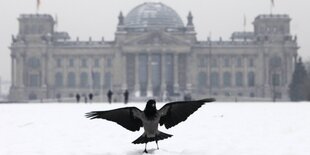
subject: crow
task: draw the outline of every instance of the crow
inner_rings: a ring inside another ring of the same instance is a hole
[[[164,105],[161,109],[157,110],[156,107],[156,101],[152,99],[147,101],[147,103],[144,112],[135,107],[128,107],[122,108],[106,111],[94,111],[86,113],[85,117],[92,119],[98,119],[96,118],[104,119],[115,122],[125,128],[131,131],[139,131],[142,126],[144,129],[144,133],[138,138],[131,143],[136,144],[141,144],[145,143],[145,148],[144,152],[147,153],[147,143],[150,142],[155,141],[157,145],[157,149],[159,149],[158,145],[158,141],[171,137],[172,135],[162,132],[158,130],[158,124],[163,125],[168,129],[176,125],[185,120],[193,113],[199,108],[207,102],[212,102],[216,100],[212,98],[205,99],[192,101],[183,101],[171,102]]]

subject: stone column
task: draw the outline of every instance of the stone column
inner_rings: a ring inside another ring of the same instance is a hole
[[[122,69],[123,67],[123,77],[122,88],[124,92],[127,88],[128,90],[127,77],[127,58],[126,54],[123,53],[122,56],[122,60],[123,64]]]
[[[174,64],[173,62],[174,66],[173,64],[174,68],[173,67],[174,74],[174,92],[177,93],[179,92],[179,85],[178,70],[178,54],[174,54],[173,58]]]
[[[46,66],[47,58],[47,54],[43,54],[42,56],[43,60],[42,58],[43,61],[40,62],[41,66],[42,76],[41,74],[42,78],[41,76],[42,81],[41,86],[45,88],[46,88]]]
[[[16,56],[12,54],[11,55],[11,68],[12,66],[11,75],[12,83],[12,87],[15,87],[16,85],[16,79],[15,81],[16,75],[16,71],[15,73],[16,68],[15,59],[16,61]]]
[[[100,74],[100,78],[101,76],[100,81],[100,101],[103,102],[105,98],[104,86],[105,82],[104,84],[105,80],[104,79],[105,74],[104,73],[105,69],[103,64],[105,63],[104,60],[104,56],[101,55],[99,59],[100,62],[102,63],[99,63],[103,65],[100,65],[100,72],[99,70]],[[76,75],[77,74],[76,72],[78,71],[75,71]]]
[[[135,91],[135,97],[140,97],[140,88],[139,73],[139,54],[136,54],[135,59],[135,89],[134,87]]]
[[[13,66],[14,66],[13,70],[14,74],[14,80],[15,86],[20,87],[22,86],[23,80],[23,74],[22,76],[24,64],[23,61],[23,57],[22,55],[18,55],[14,58],[13,62]]]
[[[188,93],[192,93],[192,79],[193,75],[192,75],[193,73],[189,71],[192,69],[197,70],[195,63],[197,61],[193,61],[193,55],[189,54],[186,57],[186,63],[187,61],[186,65],[187,63],[185,70],[186,68],[186,80],[187,84],[186,85],[186,91],[187,89]]]
[[[165,100],[166,96],[167,96],[166,85],[166,77],[165,62],[165,54],[163,54],[165,53],[161,54],[161,93],[162,93],[161,95],[163,100]]]
[[[152,58],[150,53],[148,56],[148,60],[147,64],[148,68],[148,73],[147,77],[148,75],[147,86],[147,97],[152,97],[153,95],[152,79]]]

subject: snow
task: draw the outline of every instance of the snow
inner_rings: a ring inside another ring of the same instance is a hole
[[[156,143],[148,143],[148,149],[150,154],[161,155],[310,155],[310,103],[224,103],[214,102],[205,105],[191,116],[184,122],[168,130],[163,127],[159,127],[161,131],[174,135],[173,137],[159,142],[160,149],[156,150]],[[135,145],[131,143],[133,141],[143,133],[142,129],[137,132],[131,132],[112,122],[100,119],[90,120],[84,117],[85,113],[90,111],[107,110],[127,106],[123,104],[63,104],[0,104],[0,155],[136,155],[143,154],[144,145]],[[144,104],[138,103],[127,105],[130,106],[136,106],[142,110],[144,109]],[[159,109],[163,104],[158,104]]]

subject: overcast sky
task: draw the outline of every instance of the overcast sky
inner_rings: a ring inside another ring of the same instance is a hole
[[[103,37],[107,40],[113,40],[119,13],[121,10],[125,15],[136,6],[144,2],[161,2],[173,8],[179,15],[185,24],[188,12],[191,11],[194,17],[194,22],[196,29],[198,40],[205,40],[211,34],[213,40],[218,40],[221,36],[224,40],[228,40],[232,32],[237,31],[243,31],[244,14],[247,20],[246,31],[253,31],[252,23],[257,14],[270,14],[270,8],[271,0],[41,0],[41,7],[39,12],[53,15],[58,17],[58,31],[67,31],[74,41],[78,36],[82,40],[87,40],[91,37],[95,40],[99,40]],[[16,35],[18,31],[18,24],[17,19],[20,14],[27,13],[36,13],[36,0],[0,0],[0,18],[1,22],[0,31],[0,76],[5,80],[10,80],[11,76],[11,71],[10,52],[8,48],[10,46],[12,34]],[[310,60],[310,13],[310,1],[304,0],[275,0],[275,6],[273,10],[273,14],[287,14],[292,18],[291,25],[291,33],[298,36],[298,41],[300,48],[299,53],[305,60]]]

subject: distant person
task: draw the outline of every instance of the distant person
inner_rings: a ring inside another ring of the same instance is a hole
[[[111,105],[113,93],[110,89],[107,94],[109,104],[110,103]]]
[[[124,93],[124,103],[127,104],[128,102],[129,97],[129,93],[127,89],[126,89]]]
[[[93,95],[91,92],[89,95],[89,99],[90,103],[92,103]]]
[[[78,94],[76,94],[76,102],[79,103],[80,99],[80,95]]]

